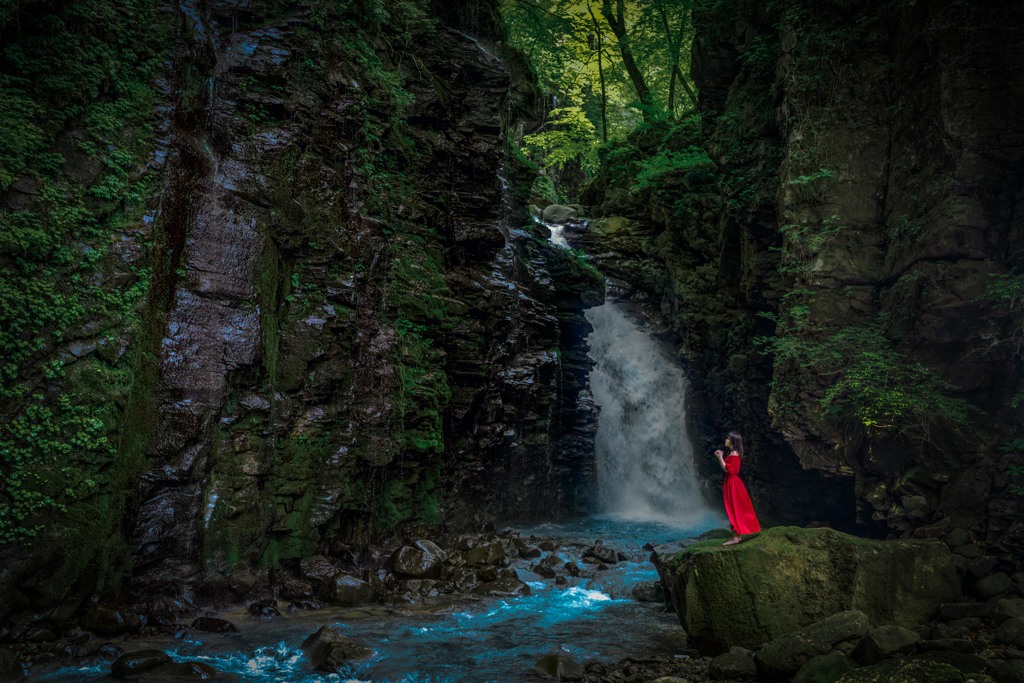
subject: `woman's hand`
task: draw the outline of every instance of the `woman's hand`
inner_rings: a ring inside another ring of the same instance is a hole
[[[724,453],[721,449],[717,450],[714,453],[715,456],[721,458],[724,454]]]

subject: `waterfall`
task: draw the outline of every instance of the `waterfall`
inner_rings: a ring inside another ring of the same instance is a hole
[[[700,493],[694,466],[693,453],[686,431],[685,381],[681,369],[672,362],[660,344],[627,316],[622,307],[613,302],[586,311],[593,330],[588,339],[590,354],[597,364],[591,374],[592,394],[601,409],[595,443],[599,501],[604,513],[625,519],[658,521],[689,527],[712,514]]]

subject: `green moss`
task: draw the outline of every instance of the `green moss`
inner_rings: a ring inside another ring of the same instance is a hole
[[[155,98],[148,81],[158,70],[169,22],[158,18],[152,1],[89,0],[60,6],[34,5],[19,8],[19,22],[9,23],[1,16],[2,47],[0,86],[0,190],[19,179],[38,190],[37,199],[22,210],[0,209],[0,371],[6,404],[0,434],[13,466],[0,475],[0,507],[9,510],[0,523],[2,541],[29,540],[51,517],[50,513],[66,513],[65,527],[51,529],[75,546],[54,582],[74,581],[76,573],[108,542],[106,536],[119,527],[124,495],[107,488],[124,470],[113,452],[132,375],[128,364],[137,358],[79,361],[58,355],[58,344],[80,333],[87,314],[93,329],[115,330],[103,340],[131,339],[139,330],[139,309],[149,290],[149,270],[140,268],[117,289],[106,284],[109,273],[121,267],[108,251],[114,235],[141,222],[145,197],[153,190],[147,180],[130,180],[147,157],[152,135],[150,124]],[[68,451],[58,454],[47,432],[62,432]],[[83,435],[83,425],[97,425],[90,437]],[[45,393],[33,394],[27,387],[45,385]],[[126,26],[123,11],[134,17]]]

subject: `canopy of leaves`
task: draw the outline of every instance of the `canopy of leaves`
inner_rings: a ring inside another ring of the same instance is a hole
[[[543,167],[561,169],[573,161],[585,171],[593,170],[595,147],[599,142],[625,138],[640,122],[689,116],[696,112],[695,90],[689,79],[689,47],[692,41],[691,0],[502,0],[501,7],[512,44],[524,52],[550,102],[547,121],[525,141]]]

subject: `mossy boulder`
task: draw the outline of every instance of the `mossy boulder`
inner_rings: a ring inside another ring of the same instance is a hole
[[[792,679],[793,683],[835,683],[846,673],[858,668],[856,663],[849,657],[839,652],[832,652],[812,658],[801,667],[795,677]]]
[[[756,655],[757,664],[764,680],[779,683],[792,680],[793,676],[806,664],[814,658],[828,653],[841,643],[858,639],[869,630],[868,617],[862,612],[850,610],[832,615],[801,629],[776,638],[764,645]]]
[[[704,654],[717,654],[735,646],[751,648],[842,611],[857,610],[866,614],[872,625],[893,624],[911,627],[929,620],[941,603],[956,602],[962,597],[961,584],[949,549],[934,541],[878,541],[862,539],[827,528],[776,527],[738,545],[723,547],[720,540],[700,541],[675,554],[653,558],[670,593],[681,622],[696,647]]]
[[[946,664],[917,660],[893,659],[876,665],[854,670],[842,676],[837,683],[966,683],[968,676],[951,666]],[[969,677],[977,683],[990,679],[975,675]]]

